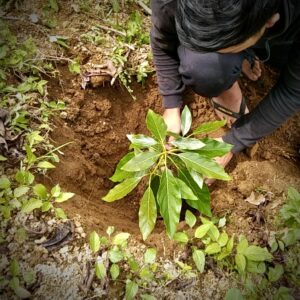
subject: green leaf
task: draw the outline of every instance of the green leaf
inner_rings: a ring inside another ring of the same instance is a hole
[[[43,202],[39,199],[32,198],[30,199],[23,204],[21,211],[25,213],[31,213],[34,209],[41,208],[43,204]]]
[[[126,300],[130,300],[134,299],[137,294],[138,290],[138,286],[135,282],[128,280],[126,283],[126,287],[125,298]]]
[[[67,217],[63,209],[59,208],[55,208],[55,216],[60,219],[67,219]]]
[[[122,170],[122,167],[129,161],[134,157],[134,152],[129,152],[131,153],[126,154],[119,162],[116,168],[115,172],[111,178],[110,176],[110,180],[114,182],[120,182],[127,178],[133,177],[137,173],[133,172],[129,172]]]
[[[230,253],[232,252],[234,244],[234,235],[233,235],[228,242],[226,246],[226,250]]]
[[[14,258],[11,262],[10,267],[10,272],[13,277],[17,277],[20,273],[20,269],[18,261],[15,259]]]
[[[54,12],[58,12],[59,10],[58,4],[57,0],[49,0],[49,4],[52,10],[53,8]]]
[[[244,300],[244,297],[242,295],[240,290],[236,288],[232,288],[228,290],[225,296],[225,300]]]
[[[272,261],[273,256],[270,254],[266,248],[262,248],[257,246],[250,245],[244,252],[244,254],[248,260],[260,262],[263,261]]]
[[[156,256],[157,252],[155,248],[148,248],[145,253],[144,256],[144,262],[147,264],[153,264],[155,262],[156,258]]]
[[[99,251],[100,249],[100,238],[97,232],[93,231],[90,235],[89,238],[89,245],[92,252],[95,253]]]
[[[51,196],[55,198],[59,196],[61,192],[61,188],[60,188],[59,184],[55,185],[51,190]]]
[[[107,230],[106,231],[106,232],[109,237],[114,233],[115,229],[115,227],[113,226],[108,226]]]
[[[119,0],[112,0],[112,7],[114,12],[117,13],[121,10],[120,9]]]
[[[186,210],[185,216],[185,220],[189,227],[192,228],[193,228],[196,223],[197,220],[195,216],[190,210]]]
[[[240,236],[240,241],[238,245],[237,246],[237,253],[244,254],[245,251],[248,247],[249,246],[248,243],[247,239],[243,236]]]
[[[187,234],[183,232],[176,232],[173,237],[173,240],[179,243],[186,244],[188,243],[189,239]]]
[[[44,202],[43,203],[43,204],[41,208],[42,212],[46,212],[50,210],[52,207],[53,209],[53,205],[50,203],[52,202],[46,201]]]
[[[171,171],[167,167],[163,172],[161,177],[160,184],[157,196],[157,200],[160,208],[160,212],[164,220],[168,233],[172,238],[175,233],[177,226],[179,222],[180,213],[182,204],[180,192],[178,188],[176,180]]]
[[[43,162],[39,162],[37,165],[38,168],[45,169],[52,169],[56,167],[51,163],[47,161],[41,161]]]
[[[246,259],[244,255],[240,254],[236,254],[235,257],[235,261],[237,268],[239,272],[240,273],[244,273],[246,268]]]
[[[221,248],[219,244],[217,243],[212,243],[208,245],[205,249],[205,253],[206,253],[210,255],[215,254],[221,252]]]
[[[0,162],[7,161],[7,158],[1,155],[0,156]]]
[[[66,192],[62,192],[57,198],[56,196],[55,202],[57,203],[61,203],[66,201],[73,197],[74,197],[75,194],[74,193]]]
[[[279,280],[282,276],[284,273],[284,269],[282,265],[276,264],[274,268],[269,267],[268,276],[269,281],[271,282],[275,282]]]
[[[179,149],[184,150],[197,150],[202,148],[206,145],[198,139],[192,138],[185,138],[181,137],[177,139],[172,141],[170,143]]]
[[[300,195],[298,191],[296,189],[292,187],[291,186],[288,190],[288,200],[291,201],[299,201],[300,199]]]
[[[132,145],[136,146],[137,147],[142,149],[144,148],[148,148],[157,144],[157,141],[154,139],[148,136],[142,134],[138,134],[136,135],[127,135],[127,138],[131,141]]]
[[[197,172],[193,170],[189,170],[191,176],[195,182],[199,187],[201,189],[203,189],[204,180],[203,176],[198,173]]]
[[[218,241],[220,234],[220,233],[218,229],[215,225],[211,225],[211,226],[208,232],[209,237],[214,241]]]
[[[181,128],[182,136],[185,136],[189,131],[191,127],[192,121],[192,115],[188,107],[189,106],[185,106],[181,114]]]
[[[118,249],[117,248],[115,249],[111,249],[109,252],[109,258],[112,263],[117,263],[123,260],[124,257],[122,252]]]
[[[140,203],[139,216],[139,227],[141,231],[143,238],[145,241],[153,230],[154,229],[157,217],[157,208],[156,203],[153,192],[150,186],[149,186],[145,192]]]
[[[154,297],[154,296],[146,294],[142,294],[144,295],[141,295],[141,299],[144,300],[155,300],[158,299]]]
[[[33,174],[28,171],[18,171],[16,174],[16,181],[20,183],[21,184],[25,185],[29,185],[33,183],[34,179],[35,178]],[[0,181],[1,183],[1,178]]]
[[[210,198],[210,194],[207,185],[204,184],[202,189],[200,188],[186,168],[181,168],[178,170],[179,178],[187,184],[191,189],[198,200],[196,201],[192,201],[186,200],[187,204],[196,209],[200,212],[208,216],[211,216]]]
[[[182,198],[185,199],[195,201],[193,200],[198,200],[198,199],[194,194],[192,190],[190,188],[185,182],[178,178],[176,178],[176,182],[178,186]]]
[[[274,296],[273,299],[274,300],[294,300],[296,299],[292,296],[289,288],[281,286],[277,291]]]
[[[204,147],[196,151],[200,155],[208,157],[208,158],[221,157],[228,153],[232,148],[233,146],[230,144],[225,143],[214,140],[212,139],[206,138],[201,140],[205,145]]]
[[[132,272],[137,272],[139,269],[140,268],[138,263],[137,262],[134,258],[130,257],[128,260],[128,264]]]
[[[264,262],[257,262],[249,260],[247,260],[247,264],[246,268],[247,272],[259,274],[262,274],[266,272],[266,266]]]
[[[26,194],[27,194],[28,190],[29,192],[29,187],[25,186],[19,186],[21,187],[16,187],[18,188],[14,189],[14,197],[18,198]]]
[[[96,262],[95,268],[95,272],[98,279],[104,279],[106,276],[106,269],[103,263],[104,262]]]
[[[200,250],[194,249],[193,252],[192,256],[193,260],[194,261],[199,272],[202,273],[204,272],[205,262],[205,256],[204,252]]]
[[[80,64],[78,60],[72,60],[72,61],[68,63],[68,67],[69,71],[73,74],[79,74],[81,73],[81,69]]]
[[[194,135],[199,134],[207,134],[215,131],[226,125],[226,120],[221,120],[223,121],[215,121],[202,124],[193,131],[193,133]]]
[[[133,177],[135,178],[130,178],[126,179],[121,183],[117,185],[109,191],[109,193],[104,197],[102,199],[107,202],[112,202],[116,200],[122,199],[124,197],[128,194],[137,186],[141,179],[141,177],[137,178],[138,177]]]
[[[116,280],[119,276],[120,272],[119,266],[116,264],[112,264],[110,268],[110,273],[112,280]]]
[[[219,237],[217,241],[220,246],[223,247],[226,245],[229,239],[228,234],[226,232],[222,232]]]
[[[147,114],[146,122],[147,126],[148,129],[159,142],[163,143],[165,140],[167,132],[167,126],[165,123],[164,119],[159,115],[155,113],[151,110],[149,110]]]
[[[11,182],[10,184],[10,180],[5,176],[2,176],[0,179],[0,189],[4,189],[2,190],[10,188]]]
[[[134,157],[121,168],[122,170],[130,172],[133,172],[145,170],[149,168],[156,162],[159,157],[160,154],[156,152],[152,152],[148,151],[150,152],[143,152],[139,154],[138,154]]]
[[[46,187],[42,184],[37,184],[33,187],[33,191],[35,195],[42,199],[46,199],[47,197],[47,191]]]
[[[201,239],[207,234],[213,224],[211,223],[206,223],[208,224],[204,224],[198,227],[195,232],[195,237]]]
[[[9,219],[11,216],[11,211],[10,207],[2,205],[0,205],[0,211],[3,216],[5,219]]]
[[[121,245],[125,243],[128,239],[130,236],[130,234],[128,233],[122,232],[114,236],[113,241],[112,239],[112,244],[115,245]]]
[[[190,153],[184,153],[178,154],[178,155],[182,161],[186,164],[186,166],[191,168],[209,178],[213,178],[217,179],[226,180],[224,181],[230,180],[230,176],[226,173],[222,167],[215,162],[205,157],[201,157],[198,153],[192,153],[188,152]]]
[[[29,164],[32,164],[36,162],[37,158],[34,154],[30,146],[29,145],[25,145],[26,153],[27,160]]]

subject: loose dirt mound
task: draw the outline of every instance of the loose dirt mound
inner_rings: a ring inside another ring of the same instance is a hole
[[[160,97],[155,83],[151,80],[143,87],[138,85],[134,87],[137,100],[133,100],[130,95],[120,87],[100,87],[84,91],[79,89],[79,83],[62,69],[61,83],[65,90],[64,99],[70,102],[67,118],[63,120],[57,120],[57,127],[52,138],[59,144],[70,141],[74,142],[64,149],[65,155],[62,159],[60,164],[50,175],[52,183],[59,181],[64,188],[77,194],[76,198],[64,206],[70,216],[80,214],[85,225],[90,229],[95,229],[101,232],[109,225],[113,225],[118,228],[138,235],[138,212],[139,200],[142,194],[142,187],[124,199],[111,204],[104,203],[101,198],[113,185],[109,180],[119,159],[127,152],[129,143],[126,137],[127,133],[148,133],[145,124],[146,113],[149,108],[162,113]],[[272,198],[266,203],[281,201],[283,194],[289,186],[300,187],[300,172],[296,159],[296,145],[300,138],[300,118],[299,113],[279,130],[256,146],[248,155],[243,153],[239,154],[229,167],[233,180],[229,183],[217,183],[211,188],[212,192],[214,212],[220,215],[231,215],[230,222],[235,231],[241,231],[248,235],[270,215],[274,215],[274,210],[268,209],[271,204],[259,209],[261,216],[260,221],[256,222],[257,214],[256,207],[244,201],[256,188],[272,193]],[[243,88],[250,101],[250,107],[255,106],[271,87],[276,74],[265,69],[265,75],[261,81],[254,84],[242,79]],[[192,110],[194,118],[194,126],[202,122],[214,120],[216,116],[204,99],[188,91],[185,98]],[[53,81],[51,91],[53,97],[62,98],[62,92],[57,83]],[[156,233],[152,238],[152,242],[158,242],[155,236],[161,238],[160,234],[163,230],[163,224],[159,222]],[[262,238],[264,234],[260,235],[255,234],[253,239]]]

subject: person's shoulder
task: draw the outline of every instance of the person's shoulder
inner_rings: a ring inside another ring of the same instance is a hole
[[[151,1],[152,7],[153,5],[158,6],[162,8],[163,7],[175,7],[177,3],[177,0],[153,0]]]

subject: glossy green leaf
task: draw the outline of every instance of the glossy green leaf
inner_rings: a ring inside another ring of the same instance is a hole
[[[133,176],[135,177],[136,172],[129,172],[122,170],[122,167],[129,161],[134,157],[134,152],[129,152],[131,153],[126,154],[119,162],[114,173],[110,178],[111,181],[116,182],[120,182],[127,178],[133,177]]]
[[[251,245],[244,251],[244,254],[248,260],[260,262],[261,261],[272,261],[273,256],[270,254],[266,248],[262,248],[257,246]]]
[[[229,239],[228,234],[226,232],[222,232],[219,237],[217,241],[220,246],[222,247],[226,246],[227,243]]]
[[[34,179],[35,178],[33,174],[28,171],[25,171],[21,170],[17,172],[15,177],[17,182],[24,185],[29,185],[33,183]],[[0,183],[0,187],[1,189],[1,185]],[[1,183],[1,178],[0,181]]]
[[[143,152],[139,154],[138,154],[125,164],[121,169],[128,172],[133,172],[142,171],[147,169],[151,167],[157,160],[158,159],[160,154],[156,152],[152,152],[148,151],[150,152]]]
[[[192,256],[193,260],[194,261],[199,272],[202,273],[204,272],[205,262],[205,256],[204,252],[200,250],[194,249],[193,252]]]
[[[193,131],[193,134],[207,134],[215,131],[226,125],[226,120],[221,120],[223,121],[216,121],[205,123],[202,124]]]
[[[14,190],[14,197],[18,198],[25,195],[29,191],[29,187],[25,186],[20,186],[15,189]]]
[[[150,186],[149,186],[145,192],[140,203],[139,216],[139,227],[141,231],[143,238],[145,241],[153,230],[154,229],[157,217],[157,208],[156,203],[153,192]]]
[[[203,156],[209,157],[207,158],[221,157],[228,153],[231,150],[233,146],[229,144],[220,142],[212,139],[203,139],[200,141],[204,142],[205,146],[195,152]]]
[[[137,294],[138,290],[139,289],[137,284],[133,281],[128,280],[126,283],[125,299],[128,300],[133,300]]]
[[[146,122],[147,126],[148,129],[159,142],[163,143],[165,140],[167,132],[167,126],[164,121],[163,117],[155,113],[151,110],[149,110],[147,114]]]
[[[190,169],[189,171],[191,176],[195,182],[200,187],[198,188],[203,189],[204,180],[203,176],[199,174],[199,173],[195,171]]]
[[[43,202],[39,199],[32,198],[30,199],[23,204],[21,211],[25,213],[30,213],[35,209],[41,208],[43,204]]]
[[[97,232],[94,231],[90,234],[89,239],[89,245],[92,252],[95,253],[99,251],[100,249],[100,238]]]
[[[95,273],[98,279],[100,279],[100,280],[105,278],[106,276],[106,269],[103,263],[104,262],[96,262],[95,267]]]
[[[185,136],[189,131],[191,127],[192,121],[192,116],[191,112],[188,107],[189,106],[185,106],[181,114],[181,128],[182,136]]]
[[[42,212],[46,212],[50,210],[52,207],[53,209],[53,205],[50,203],[52,202],[46,201],[44,202],[43,203],[43,204],[41,208]]]
[[[226,250],[230,253],[232,252],[234,244],[234,234],[229,240],[226,246]]]
[[[178,154],[178,155],[182,161],[186,164],[186,166],[191,168],[209,178],[212,178],[224,180],[230,180],[230,176],[226,173],[222,167],[215,162],[205,157],[201,157],[198,153],[192,153],[188,152],[190,153],[184,153]]]
[[[189,239],[187,234],[183,232],[176,232],[173,237],[173,240],[179,243],[186,244],[188,243]]]
[[[135,178],[130,178],[126,179],[121,183],[117,185],[109,191],[107,195],[102,198],[104,201],[109,202],[113,202],[113,201],[121,199],[131,192],[138,184],[140,182],[141,178],[133,177]]]
[[[209,224],[204,224],[198,227],[195,232],[195,237],[201,239],[207,234],[213,224],[211,223],[207,223]]]
[[[246,269],[246,259],[244,255],[240,254],[236,254],[235,257],[235,261],[237,268],[239,272],[240,273],[244,273]]]
[[[116,264],[112,264],[110,268],[110,273],[112,280],[116,280],[119,276],[120,272],[120,269],[118,265]]]
[[[214,241],[218,241],[220,234],[220,233],[218,229],[215,225],[211,225],[211,226],[208,232],[209,237]]]
[[[121,245],[125,243],[126,241],[127,243],[127,241],[130,236],[130,234],[129,233],[121,232],[114,236],[113,241],[112,239],[112,244],[115,245]]]
[[[153,264],[155,262],[156,258],[157,250],[154,248],[148,248],[145,253],[144,256],[144,262],[147,264]]]
[[[136,146],[137,147],[142,149],[144,148],[148,148],[157,144],[157,141],[154,139],[148,136],[141,134],[133,135],[127,135],[127,138],[131,141],[132,145]]]
[[[196,223],[197,220],[195,216],[190,210],[186,210],[185,216],[185,220],[189,227],[192,228],[193,228]]]
[[[170,143],[179,149],[184,150],[198,150],[204,147],[206,145],[198,139],[192,138],[185,138],[181,137],[177,139],[172,141]]]
[[[205,253],[206,253],[210,255],[216,254],[220,252],[221,252],[221,248],[219,244],[217,243],[212,243],[208,245],[205,249]]]
[[[160,212],[163,218],[166,225],[168,234],[172,237],[175,234],[180,215],[181,207],[182,206],[181,195],[175,178],[170,170],[166,168],[163,172],[161,177],[159,189],[157,195],[157,200],[160,208]]]
[[[47,197],[47,191],[46,187],[42,184],[37,184],[33,187],[33,191],[35,195],[42,199],[46,199]]]
[[[76,195],[74,193],[66,192],[62,192],[55,200],[55,202],[60,203],[64,202],[70,199]]]
[[[176,183],[178,187],[181,194],[181,197],[184,199],[195,201],[193,200],[198,200],[198,198],[196,197],[191,189],[185,182],[178,178],[176,178]]]
[[[61,188],[60,188],[59,184],[55,185],[51,190],[51,196],[55,198],[59,196],[61,192]]]

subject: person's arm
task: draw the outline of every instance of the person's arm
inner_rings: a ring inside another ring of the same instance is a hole
[[[152,10],[151,44],[155,66],[157,74],[157,79],[160,92],[163,98],[163,106],[165,109],[164,118],[168,126],[168,130],[178,133],[180,132],[180,109],[182,105],[182,93],[185,88],[178,70],[179,66],[179,60],[177,50],[179,43],[176,31],[175,19],[176,5],[176,1],[172,1],[152,0],[151,6]]]
[[[270,134],[295,113],[300,110],[300,33],[294,44],[290,54],[288,63],[284,70],[283,70],[277,83],[271,91],[261,103],[250,113],[238,119],[231,129],[229,133],[222,138],[226,142],[234,145],[232,152],[236,153],[253,144],[262,138]]]

